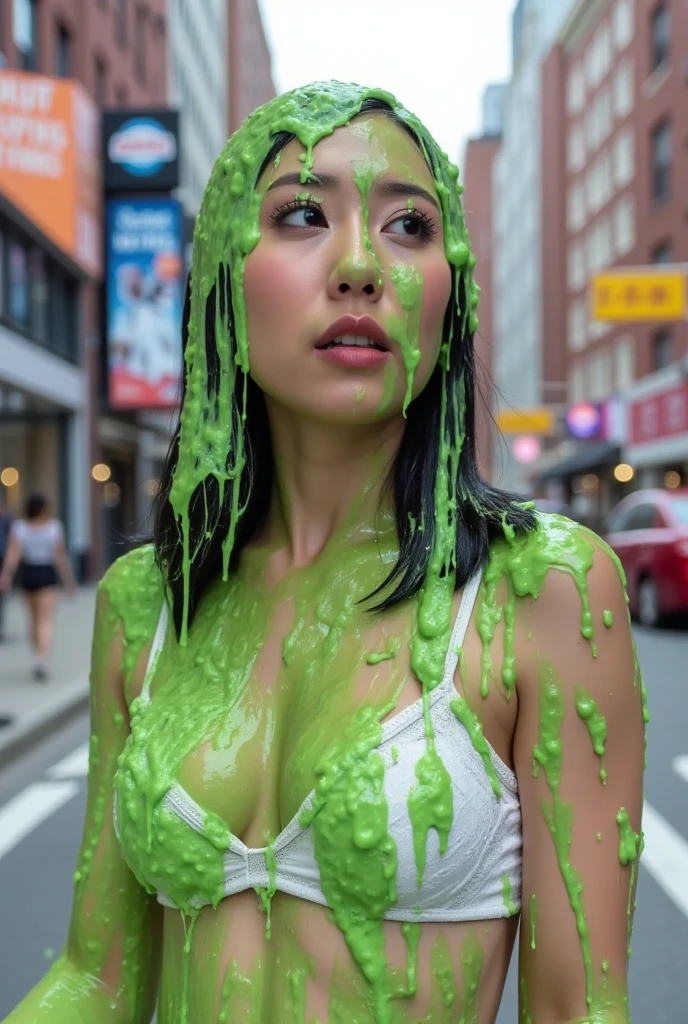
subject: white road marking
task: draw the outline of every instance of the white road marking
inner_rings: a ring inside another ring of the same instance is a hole
[[[75,750],[70,754],[47,770],[46,774],[53,779],[65,779],[83,777],[87,775],[88,771],[89,743],[86,743]]]
[[[76,782],[67,781],[63,782],[38,782],[29,786],[0,809],[0,859],[18,844],[22,839],[59,808],[71,799],[79,790],[79,786]]]
[[[688,842],[659,814],[645,801],[642,823],[645,840],[645,845],[640,864],[647,869],[659,885],[686,917],[688,917]]]
[[[682,755],[673,759],[672,766],[674,770],[684,781],[688,783],[688,755]]]

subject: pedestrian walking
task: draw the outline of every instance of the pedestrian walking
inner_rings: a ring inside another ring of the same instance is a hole
[[[8,513],[0,506],[0,574],[2,573],[3,565],[8,546],[10,529],[12,520]],[[0,589],[0,643],[4,642],[4,593]]]
[[[9,592],[15,573],[20,570],[20,585],[28,611],[31,643],[34,655],[33,676],[38,682],[47,679],[47,661],[54,635],[54,617],[59,580],[70,594],[75,591],[76,585],[65,548],[63,527],[60,521],[51,516],[48,500],[42,494],[33,494],[27,499],[24,518],[14,521],[9,532],[9,540],[0,579],[0,593]]]

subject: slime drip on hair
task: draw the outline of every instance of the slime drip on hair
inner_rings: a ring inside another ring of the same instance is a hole
[[[475,260],[471,254],[459,195],[458,172],[418,119],[385,91],[336,82],[313,84],[279,96],[254,112],[231,138],[214,165],[197,220],[194,235],[188,339],[185,352],[186,392],[180,419],[179,456],[170,495],[183,547],[184,601],[180,642],[186,645],[189,615],[190,567],[198,552],[190,549],[190,505],[199,486],[204,489],[211,478],[218,482],[221,502],[229,488],[231,516],[223,543],[223,577],[226,581],[240,515],[240,491],[247,460],[243,430],[246,413],[246,379],[249,372],[249,344],[243,283],[245,262],[259,241],[260,196],[256,189],[260,169],[277,133],[291,132],[303,146],[301,182],[310,181],[316,143],[356,117],[367,98],[385,101],[395,116],[415,133],[432,173],[441,203],[446,256],[454,271],[454,297],[464,330],[476,331],[479,290],[473,279]],[[442,448],[436,487],[438,497],[436,542],[424,591],[414,660],[425,688],[430,689],[440,681],[442,640],[448,632],[453,578],[449,573],[455,545],[456,516],[447,494],[446,485],[455,478],[459,452],[445,443]],[[206,342],[207,301],[214,290],[213,327],[218,364],[217,388],[208,395],[209,364]],[[231,397],[242,393],[240,418],[233,416]],[[458,310],[460,283],[467,298],[466,308]],[[402,349],[406,363],[415,356],[411,344]],[[231,286],[231,304],[224,301],[227,281]],[[445,375],[449,353],[446,349],[441,358]],[[447,429],[443,415],[442,434]]]

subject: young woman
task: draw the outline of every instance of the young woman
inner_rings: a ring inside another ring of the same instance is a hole
[[[475,468],[473,347],[478,296],[455,170],[422,125],[387,93],[327,82],[282,95],[250,116],[215,164],[196,227],[190,294],[184,325],[186,380],[181,415],[161,487],[154,544],[126,555],[109,570],[100,588],[93,649],[92,753],[86,823],[68,942],[58,963],[9,1018],[12,1024],[72,1021],[148,1022],[156,1002],[158,1024],[345,1024],[494,1024],[520,915],[521,1020],[533,1024],[627,1022],[626,968],[640,835],[644,703],[617,561],[595,536],[561,517],[545,515],[480,481]]]
[[[13,523],[10,532],[8,548],[0,578],[0,592],[8,591],[17,568],[21,569],[20,582],[28,612],[31,644],[34,652],[33,675],[36,680],[42,681],[48,678],[47,660],[53,643],[55,610],[59,580],[70,593],[77,588],[65,548],[62,523],[51,516],[47,499],[39,494],[32,494],[26,501],[24,518]]]

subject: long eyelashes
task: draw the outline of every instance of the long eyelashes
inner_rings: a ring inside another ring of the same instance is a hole
[[[436,221],[422,209],[411,207],[389,219],[383,231],[400,239],[429,241],[438,233],[439,227]],[[304,212],[304,219],[311,223],[284,225],[293,230],[305,230],[318,227],[327,227],[327,221],[322,208],[322,201],[311,197],[295,196],[294,198],[280,205],[271,212],[270,218],[276,225],[284,222],[289,215],[300,211]],[[391,231],[392,226],[401,223],[410,231]]]
[[[275,209],[270,215],[271,220],[276,223],[282,222],[289,214],[300,210],[307,211],[312,211],[315,220],[323,221],[323,224],[301,225],[291,225],[296,228],[308,226],[323,226],[327,223],[321,209],[322,202],[310,197],[306,198],[300,197],[294,197],[294,199],[284,203]]]

